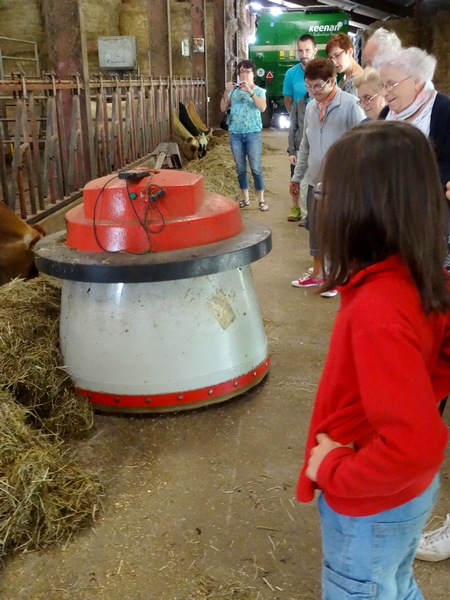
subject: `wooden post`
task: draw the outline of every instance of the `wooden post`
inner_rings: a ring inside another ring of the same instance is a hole
[[[86,150],[84,154],[85,160],[84,170],[88,180],[97,177],[93,145],[93,125],[91,115],[91,105],[87,51],[83,22],[82,3],[78,0],[42,0],[42,4],[45,23],[46,36],[49,50],[49,59],[52,73],[54,72],[57,79],[67,80],[73,78],[77,72],[80,76],[83,84],[81,92],[81,117],[84,135],[83,143]],[[71,128],[72,104],[69,92],[65,92],[62,103],[64,139],[70,140]],[[65,143],[62,149],[63,160],[68,161],[68,148]]]

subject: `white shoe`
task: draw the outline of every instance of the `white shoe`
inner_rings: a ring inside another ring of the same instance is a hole
[[[445,521],[441,527],[435,530],[423,533],[420,540],[416,554],[416,558],[423,561],[436,562],[450,558],[450,514],[448,514]]]
[[[321,293],[320,295],[325,298],[330,298],[335,297],[338,293],[339,292],[335,289],[332,289]]]

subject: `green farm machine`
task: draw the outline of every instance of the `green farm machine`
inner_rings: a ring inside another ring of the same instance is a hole
[[[348,33],[348,27],[349,19],[347,14],[335,7],[308,7],[303,11],[289,11],[274,15],[269,12],[262,12],[257,23],[256,36],[255,42],[249,45],[249,58],[254,61],[257,71],[256,84],[266,89],[267,97],[267,109],[263,114],[263,123],[265,127],[280,127],[280,122],[285,123],[289,121],[283,98],[283,82],[287,70],[299,62],[296,47],[297,40],[304,34],[314,35],[318,49],[318,55],[325,56],[325,48],[329,38],[336,33]]]

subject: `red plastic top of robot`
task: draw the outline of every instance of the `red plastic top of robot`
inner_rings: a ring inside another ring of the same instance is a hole
[[[203,176],[175,170],[150,171],[150,175],[138,181],[121,179],[110,175],[89,182],[85,187],[83,193],[84,202],[67,213],[67,245],[80,250],[99,252],[107,251],[112,252],[124,251],[139,253],[149,250],[156,252],[199,246],[228,239],[242,232],[244,228],[238,204],[229,198],[205,191]]]

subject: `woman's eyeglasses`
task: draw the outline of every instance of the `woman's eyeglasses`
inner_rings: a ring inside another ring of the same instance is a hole
[[[345,51],[346,50],[340,50],[342,51],[334,55],[328,55],[328,58],[333,61],[337,60]]]
[[[385,84],[382,83],[382,90],[384,90],[386,92],[390,92],[394,89],[399,85],[405,81],[409,79],[414,76],[409,76],[398,82],[393,83],[389,83],[389,82]]]
[[[365,97],[358,99],[358,104],[362,107],[368,106],[374,99],[380,95],[380,92],[377,93],[370,97],[365,96]]]
[[[314,91],[312,92],[317,92],[323,89],[328,82],[328,80],[327,80],[322,84],[316,84],[312,86],[310,84],[306,83],[305,82],[305,87],[309,90]]]

